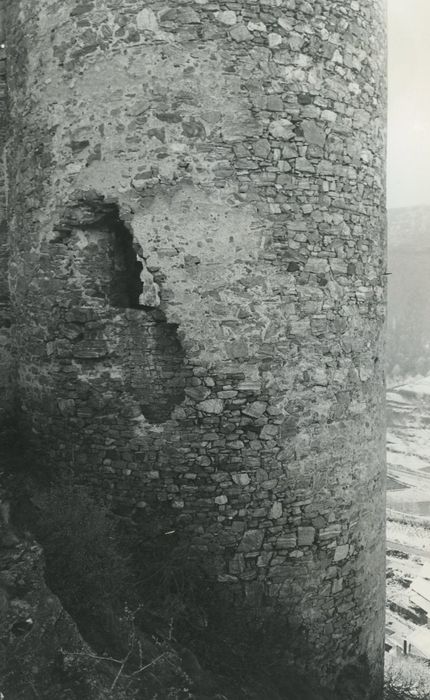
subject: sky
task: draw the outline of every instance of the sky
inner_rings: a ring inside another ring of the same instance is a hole
[[[430,205],[430,0],[388,0],[388,178],[388,208],[421,205]]]

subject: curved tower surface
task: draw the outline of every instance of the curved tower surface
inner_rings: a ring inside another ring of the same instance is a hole
[[[382,345],[385,257],[385,21],[383,0],[309,2],[305,0],[15,0],[6,4],[10,129],[7,158],[10,246],[10,285],[15,317],[14,333],[23,429],[51,468],[72,467],[79,478],[111,500],[113,507],[141,517],[161,532],[173,529],[228,591],[254,605],[280,604],[297,630],[290,653],[331,688],[353,669],[368,677],[366,697],[379,698],[382,676],[384,588],[384,446]]]

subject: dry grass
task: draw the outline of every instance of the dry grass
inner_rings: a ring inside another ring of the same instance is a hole
[[[385,692],[385,700],[430,700],[430,668],[423,662],[409,657],[397,656],[389,656],[386,662],[385,677],[386,675],[385,683],[386,687]]]

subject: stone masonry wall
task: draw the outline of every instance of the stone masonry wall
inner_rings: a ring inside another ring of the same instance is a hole
[[[297,660],[331,687],[355,665],[369,674],[369,698],[381,697],[384,591],[384,451],[382,345],[385,257],[384,132],[385,103],[384,12],[382,0],[308,2],[304,0],[78,0],[14,0],[7,8],[7,45],[11,124],[8,158],[11,291],[15,310],[23,429],[52,468],[69,467],[121,509],[151,523],[160,533],[174,529],[228,590],[255,605],[279,599],[299,629],[291,649]]]
[[[14,409],[14,368],[13,353],[11,349],[11,316],[10,299],[7,276],[9,252],[6,213],[6,196],[5,167],[3,167],[5,141],[6,143],[8,122],[7,115],[7,95],[4,41],[4,33],[2,24],[0,21],[0,161],[2,165],[0,169],[0,440],[3,440],[5,427],[10,428]],[[4,3],[0,1],[0,14]]]

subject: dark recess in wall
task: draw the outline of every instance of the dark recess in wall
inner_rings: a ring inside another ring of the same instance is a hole
[[[103,287],[109,304],[117,308],[143,308],[139,301],[143,286],[140,276],[143,268],[142,262],[138,258],[138,246],[135,242],[131,233],[121,218],[119,208],[116,203],[106,202],[102,196],[93,195],[92,200],[84,199],[73,204],[66,209],[60,223],[56,228],[58,234],[53,243],[66,242],[70,245],[70,234],[75,230],[96,232],[105,239],[100,244],[101,249],[107,251],[109,269],[109,279],[104,281]],[[99,267],[99,275],[106,276]]]
[[[140,297],[143,287],[140,277],[143,267],[142,263],[138,259],[133,244],[133,236],[121,220],[116,211],[113,214],[106,217],[106,224],[112,231],[114,235],[112,249],[112,259],[113,271],[110,289],[110,302],[112,306],[122,308],[142,308],[140,301]]]
[[[178,326],[167,321],[165,315],[159,306],[148,306],[141,303],[141,296],[144,289],[141,277],[144,261],[142,249],[121,217],[118,204],[105,201],[102,196],[92,193],[90,198],[82,199],[67,207],[56,230],[58,234],[53,243],[60,243],[57,269],[66,269],[68,283],[77,286],[84,305],[95,303],[101,314],[100,302],[107,312],[111,308],[125,311],[114,315],[110,332],[112,337],[121,336],[117,351],[117,362],[122,367],[126,393],[135,400],[146,419],[152,423],[162,423],[169,419],[175,406],[179,405],[185,399],[185,354],[177,334]],[[79,231],[87,234],[87,245],[82,247],[82,237],[72,234]],[[164,280],[160,278],[153,281],[160,289]],[[87,338],[92,336],[89,328]],[[68,295],[67,288],[63,291]]]

